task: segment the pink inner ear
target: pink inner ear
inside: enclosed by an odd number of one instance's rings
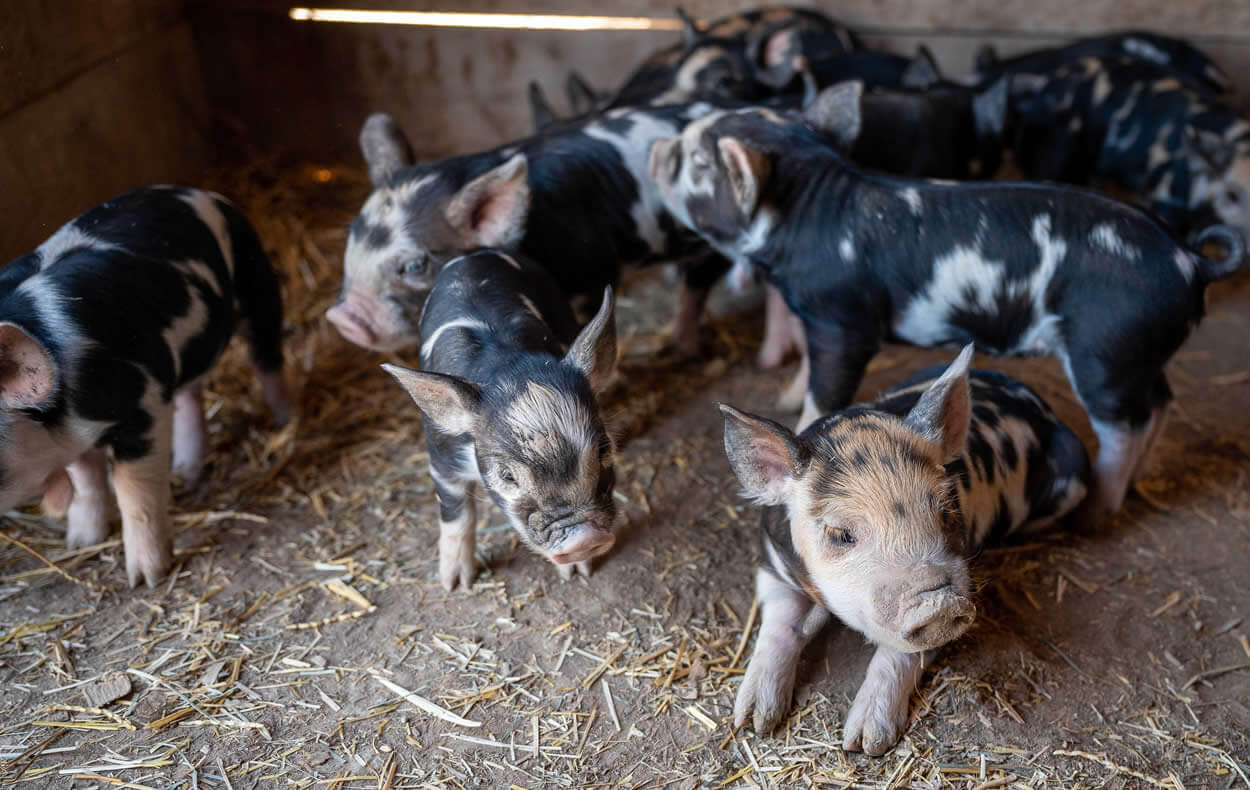
[[[508,244],[513,238],[517,230],[518,216],[521,212],[520,197],[517,190],[508,188],[487,193],[475,209],[471,221],[471,226],[482,244],[486,246],[502,246]]]
[[[44,402],[52,395],[55,384],[51,361],[40,346],[22,331],[13,325],[0,326],[0,402],[9,407],[18,408],[34,406]]]
[[[771,441],[756,439],[752,441],[752,446],[756,453],[759,473],[766,488],[773,494],[779,494],[785,482],[793,474],[787,455],[784,450]]]
[[[771,68],[780,65],[785,61],[792,46],[794,31],[786,30],[775,34],[768,39],[762,54],[763,65],[767,68]]]

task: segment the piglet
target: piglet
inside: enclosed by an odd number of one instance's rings
[[[475,574],[476,488],[479,484],[506,515],[525,544],[554,563],[564,580],[576,570],[588,577],[593,558],[609,550],[614,542],[614,444],[602,421],[596,397],[611,378],[617,359],[612,290],[607,287],[598,313],[580,332],[570,307],[555,281],[544,269],[523,258],[485,250],[453,260],[441,269],[424,307],[420,327],[420,372],[392,365],[383,366],[407,391],[421,410],[429,450],[430,468],[440,506],[439,575],[445,589],[470,588]]]
[[[171,563],[170,467],[186,479],[199,477],[207,449],[200,383],[227,346],[238,323],[243,323],[264,396],[278,422],[285,422],[291,413],[281,376],[282,305],[278,282],[256,233],[238,208],[213,193],[182,187],[150,187],[129,192],[97,206],[64,226],[34,251],[0,269],[0,513],[42,494],[51,511],[68,516],[68,544],[72,548],[106,539],[112,510],[108,464],[113,463],[112,483],[121,511],[126,564],[130,585],[159,582]]]
[[[746,495],[767,507],[762,520],[763,562],[756,576],[762,615],[759,638],[736,699],[734,721],[740,727],[753,712],[757,732],[770,731],[788,712],[800,652],[833,614],[878,646],[844,724],[843,748],[881,755],[898,741],[906,724],[910,696],[921,676],[925,654],[963,635],[976,618],[967,560],[988,542],[1049,525],[1074,510],[1089,488],[1090,462],[1080,441],[1030,388],[999,373],[968,370],[973,349],[969,344],[948,368],[927,368],[873,402],[854,406],[819,420],[798,436],[782,425],[723,405],[726,453]]]

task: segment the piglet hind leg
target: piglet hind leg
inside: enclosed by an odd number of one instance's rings
[[[107,539],[110,533],[110,521],[113,514],[113,502],[110,489],[107,454],[103,450],[93,449],[84,454],[65,470],[72,485],[72,496],[66,512],[68,548],[72,550],[99,543]]]
[[[923,653],[903,653],[884,647],[878,647],[869,664],[865,678],[848,712],[843,734],[843,748],[849,751],[863,751],[874,756],[882,755],[895,745],[901,737],[906,727],[911,694],[917,686],[923,670]]]
[[[765,289],[765,320],[764,337],[757,356],[757,365],[763,369],[770,369],[779,366],[796,343],[792,326],[794,322],[785,301],[775,286],[767,285]]]
[[[113,479],[122,516],[123,538],[128,577],[132,588],[144,580],[151,588],[163,579],[172,563],[172,545],[170,476],[172,432],[172,408],[163,407],[150,433],[151,447],[146,456],[116,458]]]
[[[172,472],[189,484],[193,484],[199,480],[208,451],[208,439],[203,405],[201,384],[196,383],[178,392],[174,398]]]
[[[439,486],[438,495],[440,505],[439,542],[439,575],[442,586],[449,591],[453,591],[458,583],[465,591],[472,588],[476,570],[475,552],[476,546],[476,515],[475,484],[469,483],[459,492],[453,493]]]
[[[869,361],[877,353],[880,343],[879,335],[867,333],[860,329],[851,329],[835,325],[808,324],[803,327],[806,340],[806,356],[810,371],[808,386],[798,426],[799,432],[829,412],[849,406],[862,380]]]
[[[802,594],[782,582],[768,570],[762,568],[757,571],[757,593],[761,610],[761,624],[758,639],[736,698],[734,709],[735,727],[741,727],[753,712],[753,727],[759,735],[769,733],[783,720],[790,707],[799,660],[803,649],[829,620],[829,613]]]

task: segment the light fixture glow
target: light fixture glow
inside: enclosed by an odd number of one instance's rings
[[[679,30],[682,24],[676,19],[640,17],[591,16],[528,14],[427,12],[409,11],[380,11],[326,8],[292,7],[289,12],[290,19],[301,21],[445,27],[578,31],[597,30]]]

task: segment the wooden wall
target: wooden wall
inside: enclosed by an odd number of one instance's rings
[[[152,182],[193,182],[203,177],[209,157],[211,125],[190,28],[182,4],[165,0],[55,0],[3,0],[0,9],[0,177],[0,264],[26,252],[79,211],[126,189]]]
[[[566,69],[577,68],[597,87],[609,89],[649,52],[676,39],[676,32],[548,32],[436,29],[296,22],[288,19],[289,0],[5,0],[0,3],[0,194],[0,262],[24,252],[77,212],[126,188],[154,182],[196,182],[213,168],[243,156],[276,155],[296,160],[357,160],[356,133],[368,112],[384,109],[399,118],[421,156],[431,157],[485,148],[529,132],[525,91],[528,80],[537,79],[560,106]],[[966,70],[976,47],[988,40],[1004,54],[1113,28],[1148,27],[1191,38],[1247,84],[1237,100],[1250,110],[1250,0],[821,0],[804,3],[831,13],[865,32],[871,44],[906,52],[928,42],[952,76]],[[668,16],[677,0],[322,0],[321,6]],[[753,0],[684,0],[691,13],[706,19],[759,4]]]
[[[249,120],[253,142],[264,149],[285,151],[297,156],[355,157],[355,138],[361,122],[370,110],[386,110],[398,118],[422,156],[437,156],[487,147],[529,132],[529,114],[524,92],[529,79],[537,79],[561,107],[564,72],[574,66],[600,89],[612,86],[650,51],[677,39],[673,32],[564,32],[467,30],[296,22],[286,19],[288,3],[269,0],[192,0],[191,6],[212,101],[222,112]],[[864,31],[873,45],[910,53],[921,41],[929,44],[949,74],[957,75],[969,68],[975,48],[992,41],[1003,55],[1109,29],[1148,27],[1192,38],[1234,74],[1250,74],[1250,0],[842,0],[796,3],[815,6]],[[393,0],[324,0],[324,4],[339,7],[667,16],[679,0],[501,0],[397,2]],[[683,0],[690,13],[706,18],[760,5],[754,0]],[[1240,101],[1250,109],[1250,77]]]

